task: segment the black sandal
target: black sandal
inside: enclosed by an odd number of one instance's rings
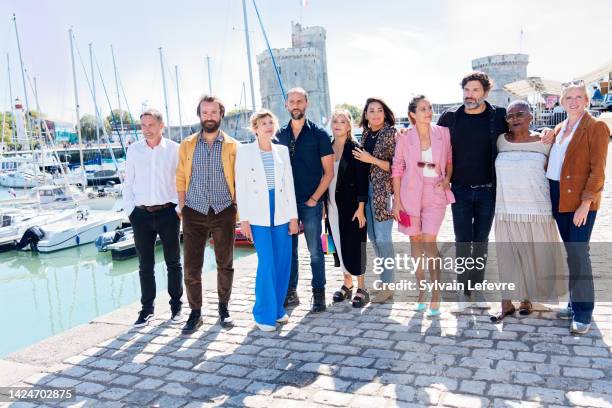
[[[531,314],[533,310],[533,306],[531,302],[528,300],[521,302],[521,304],[519,308],[519,315],[526,316]]]
[[[370,298],[369,294],[365,289],[359,288],[358,288],[356,292],[356,294],[352,301],[352,306],[355,308],[361,308],[363,307],[370,302]]]
[[[339,291],[336,291],[333,295],[333,301],[337,303],[351,298],[352,294],[352,291],[353,287],[349,288],[344,285],[343,284]]]
[[[513,315],[516,311],[515,307],[513,305],[512,308],[506,311],[501,312],[496,315],[490,317],[491,322],[496,323],[500,323],[507,316]]]

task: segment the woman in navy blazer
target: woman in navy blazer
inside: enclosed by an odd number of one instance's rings
[[[258,138],[255,142],[241,146],[238,150],[235,167],[236,181],[236,198],[242,233],[254,242],[258,258],[258,265],[255,288],[255,302],[253,313],[256,324],[262,331],[274,331],[277,323],[287,323],[288,317],[284,308],[284,301],[289,281],[291,261],[292,245],[291,235],[298,233],[297,210],[290,157],[287,147],[272,143],[272,139],[278,129],[278,120],[269,110],[262,110],[251,115],[251,128]]]

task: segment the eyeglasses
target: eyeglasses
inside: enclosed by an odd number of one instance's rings
[[[516,118],[517,119],[523,118],[523,117],[527,116],[527,112],[521,111],[518,112],[513,114],[507,114],[505,117],[506,120],[509,121]]]
[[[289,148],[290,156],[293,157],[295,153],[296,143],[295,138],[291,137],[290,140],[289,144]]]
[[[575,80],[563,83],[560,85],[564,88],[567,88],[571,86],[583,86],[584,84],[584,80],[580,79],[579,80]]]
[[[426,162],[420,161],[416,163],[419,168],[422,168],[435,169],[436,165],[433,163]]]

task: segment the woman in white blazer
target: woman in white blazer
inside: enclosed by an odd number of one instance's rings
[[[292,243],[291,236],[298,233],[298,219],[291,164],[287,147],[271,143],[278,129],[278,121],[272,112],[264,109],[253,114],[250,119],[251,129],[257,136],[256,142],[239,146],[235,167],[236,198],[242,233],[254,242],[258,258],[258,265],[255,289],[256,298],[253,313],[256,324],[263,331],[274,331],[277,323],[287,323],[288,317],[284,308],[284,301],[288,286],[291,262]]]

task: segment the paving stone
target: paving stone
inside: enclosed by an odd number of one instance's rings
[[[252,394],[263,395],[269,395],[273,393],[276,388],[276,384],[271,383],[259,382],[252,382],[245,390],[245,391]]]
[[[390,384],[383,387],[383,396],[392,399],[396,399],[400,401],[413,401],[416,395],[416,390],[413,386],[398,384]]]
[[[115,401],[119,401],[131,392],[131,390],[129,389],[115,387],[113,388],[107,389],[96,396],[99,398],[101,398]]]
[[[62,377],[57,377],[50,381],[46,384],[45,385],[49,387],[62,388],[67,388],[76,386],[80,381],[80,380],[73,379]]]
[[[257,368],[246,377],[254,380],[269,381],[273,381],[278,377],[283,374],[283,371],[274,369]]]
[[[566,394],[568,400],[572,405],[577,406],[581,406],[593,408],[608,408],[612,406],[612,396],[604,394],[599,394],[587,392],[579,391],[571,391]]]
[[[139,377],[132,375],[122,375],[110,381],[112,384],[121,385],[128,387],[134,384],[139,381],[140,381],[140,377]]]
[[[425,376],[421,375],[416,377],[414,384],[418,386],[430,388],[437,388],[437,389],[453,391],[457,389],[457,380],[445,377],[439,376]]]
[[[143,370],[139,372],[139,376],[140,375],[148,377],[163,377],[167,375],[171,370],[169,368],[158,366],[152,365],[154,366],[149,366]]]
[[[161,388],[160,387],[159,391],[165,394],[168,394],[176,396],[186,396],[190,394],[192,390],[188,388],[179,383],[175,382],[171,382],[166,384]]]
[[[230,364],[225,364],[217,373],[218,375],[227,376],[239,377],[241,378],[245,377],[248,373],[252,371],[252,369],[241,366]]]
[[[348,392],[358,395],[373,396],[379,395],[383,385],[379,383],[373,382],[358,382],[352,384],[348,390]]]
[[[136,390],[132,392],[121,400],[124,402],[133,404],[137,406],[146,406],[152,401],[159,396],[157,393],[153,393],[149,391]]]
[[[565,404],[565,392],[561,390],[557,390],[553,389],[538,387],[527,387],[525,397],[527,400],[546,403],[559,404]]]
[[[591,385],[591,381],[583,379],[568,377],[546,377],[545,382],[545,386],[549,388],[561,389],[566,390],[579,390],[583,391],[589,389]]]
[[[302,371],[327,375],[333,375],[339,370],[338,366],[334,365],[315,363],[307,363],[299,368],[299,371]]]
[[[574,346],[573,349],[575,354],[579,356],[605,357],[610,357],[610,350],[602,347],[575,346]]]
[[[153,390],[158,388],[165,383],[164,382],[164,381],[158,379],[148,378],[147,378],[142,381],[135,384],[134,385],[133,387],[138,389],[147,390]]]
[[[459,391],[465,392],[473,394],[477,394],[482,395],[487,385],[487,383],[483,381],[463,380],[460,384]]]
[[[339,377],[343,378],[347,378],[356,380],[367,381],[371,381],[375,376],[378,371],[374,369],[362,368],[351,368],[345,367],[347,368],[341,368],[338,374]]]
[[[386,404],[386,399],[382,397],[360,395],[354,397],[349,406],[352,408],[364,408],[381,407]]]
[[[153,401],[155,406],[166,408],[177,408],[182,407],[188,403],[188,399],[178,398],[175,396],[165,395]]]
[[[518,385],[504,384],[499,384],[493,383],[486,394],[495,397],[502,397],[507,398],[522,399],[524,391],[524,387]]]
[[[97,394],[105,390],[107,388],[104,386],[99,384],[88,382],[83,382],[76,385],[75,390],[76,394],[79,395],[92,396]]]
[[[344,407],[349,406],[353,398],[352,394],[326,390],[319,390],[313,397],[314,402],[329,406],[335,406]]]
[[[118,376],[117,374],[111,372],[98,370],[93,370],[86,375],[82,377],[82,379],[87,381],[104,382],[109,382]]]
[[[588,379],[599,379],[606,376],[603,371],[594,369],[578,367],[564,367],[563,372],[564,376],[571,377],[583,378]]]
[[[470,408],[489,407],[489,400],[485,398],[472,395],[465,395],[449,392],[442,394],[440,399],[440,403],[447,407],[466,408]]]

